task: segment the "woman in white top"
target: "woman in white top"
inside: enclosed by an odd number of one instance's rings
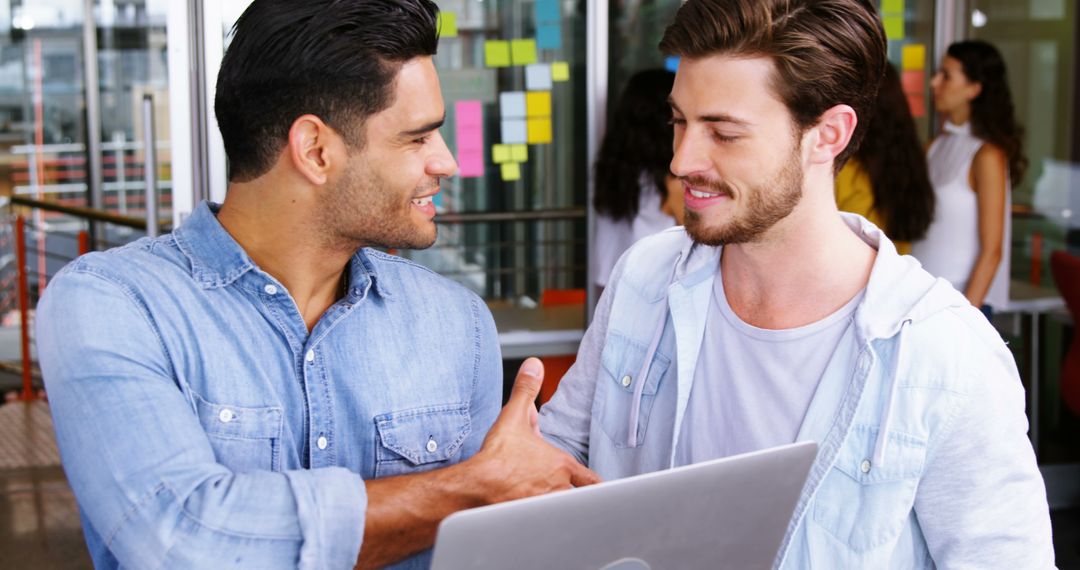
[[[979,41],[963,41],[951,45],[931,83],[935,108],[945,119],[942,133],[932,142],[928,152],[929,175],[936,194],[935,217],[924,240],[913,244],[912,253],[930,273],[947,279],[977,307],[1001,308],[1008,301],[1010,222],[1010,188],[1022,179],[1028,162],[1021,151],[1023,130],[1016,121],[1012,99],[1007,83],[1005,65],[999,52],[990,44]]]
[[[640,71],[631,77],[616,106],[600,149],[596,166],[596,187],[594,206],[597,212],[596,241],[591,263],[594,285],[605,288],[612,269],[619,258],[631,245],[641,238],[682,223],[683,206],[682,202],[683,190],[680,182],[669,174],[673,151],[670,105],[668,101],[675,75],[666,69]]]

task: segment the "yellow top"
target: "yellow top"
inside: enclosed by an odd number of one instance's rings
[[[866,218],[881,229],[885,231],[884,222],[879,212],[874,208],[874,197],[869,173],[857,158],[852,157],[836,176],[835,185],[835,196],[839,210],[859,214]],[[909,254],[912,246],[909,242],[893,241],[900,254]]]

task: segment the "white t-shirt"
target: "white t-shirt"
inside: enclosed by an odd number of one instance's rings
[[[646,173],[642,173],[638,180],[640,188],[638,214],[631,220],[615,220],[602,214],[597,216],[597,221],[594,254],[591,261],[593,279],[595,284],[601,287],[606,287],[611,272],[621,255],[637,241],[645,237],[675,226],[675,219],[661,211],[661,196],[652,178]]]
[[[813,396],[827,365],[843,335],[852,324],[855,310],[865,293],[860,292],[839,310],[819,321],[793,329],[767,330],[748,325],[736,315],[727,302],[721,276],[717,275],[706,323],[703,341],[676,454],[676,465],[685,465],[794,442]]]

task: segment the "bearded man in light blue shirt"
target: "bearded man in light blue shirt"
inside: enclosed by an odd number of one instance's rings
[[[544,434],[609,480],[808,439],[821,445],[773,566],[779,568],[1049,568],[1054,560],[1045,490],[1026,431],[1023,390],[1011,354],[987,320],[945,281],[933,279],[911,256],[900,256],[882,231],[860,216],[839,214],[834,197],[834,175],[860,143],[886,63],[886,40],[879,17],[860,0],[687,0],[666,31],[660,47],[668,55],[681,57],[670,99],[674,129],[672,173],[683,181],[686,225],[641,240],[618,262],[572,368],[540,416]]]
[[[38,308],[38,348],[64,466],[77,499],[91,556],[97,568],[274,568],[427,567],[437,523],[453,511],[596,481],[595,475],[538,437],[534,402],[543,372],[538,360],[527,360],[501,416],[502,365],[492,317],[479,297],[429,270],[367,247],[425,248],[435,241],[432,198],[457,166],[438,132],[445,113],[431,56],[437,47],[436,8],[429,0],[256,0],[239,19],[218,79],[215,109],[229,159],[230,183],[223,205],[202,203],[173,234],[81,257],[53,280]]]

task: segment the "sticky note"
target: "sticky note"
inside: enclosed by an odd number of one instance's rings
[[[925,45],[921,44],[909,44],[902,47],[902,69],[906,71],[909,70],[925,70],[926,50]]]
[[[882,0],[881,5],[881,14],[902,14],[905,10],[905,0]]]
[[[568,62],[562,61],[556,61],[551,64],[552,80],[558,82],[568,81],[570,77],[570,70]]]
[[[541,118],[532,118],[528,119],[527,132],[527,142],[530,144],[547,144],[552,142],[552,125],[550,116]]]
[[[462,178],[472,178],[484,176],[484,162],[482,152],[471,151],[463,152],[459,151],[458,162],[459,171],[458,176]]]
[[[539,23],[548,23],[557,22],[561,20],[559,0],[536,0],[534,3],[534,13],[535,21]]]
[[[457,20],[457,14],[454,12],[446,12],[440,11],[437,16],[437,25],[436,25],[440,38],[457,37],[458,35]]]
[[[884,29],[888,40],[899,40],[904,38],[904,20],[902,16],[885,15],[883,18]]]
[[[500,103],[500,114],[503,119],[520,118],[526,117],[526,92],[518,91],[500,93],[499,99]]]
[[[526,116],[531,118],[534,117],[550,117],[552,108],[551,103],[551,91],[531,91],[526,94]]]
[[[458,152],[463,154],[468,151],[482,152],[483,146],[483,142],[482,127],[468,126],[464,126],[458,125],[456,131],[456,145]]]
[[[489,40],[485,42],[485,65],[488,67],[505,67],[510,66],[511,59],[510,54],[510,42],[503,40]]]
[[[527,134],[527,125],[525,119],[504,119],[500,124],[501,138],[502,142],[508,144],[522,144],[529,142]]]
[[[901,75],[902,92],[909,94],[923,94],[926,87],[925,72],[921,70],[903,71]]]
[[[669,56],[665,58],[665,69],[674,73],[677,72],[680,60],[679,56]]]
[[[526,66],[525,71],[525,81],[526,89],[530,91],[549,91],[552,87],[552,79],[551,64],[538,63]]]
[[[513,162],[509,162],[501,164],[501,173],[503,181],[516,181],[521,178],[520,169],[520,164]]]
[[[492,146],[492,159],[494,163],[501,164],[512,160],[511,149],[513,145],[503,144],[496,144]]]
[[[455,103],[456,124],[460,127],[464,126],[473,127],[482,126],[482,103],[478,100],[460,100]]]
[[[562,45],[562,29],[561,25],[555,24],[538,24],[536,28],[536,36],[537,46],[541,49],[561,49]]]
[[[511,54],[513,65],[519,66],[531,64],[537,62],[537,49],[535,39],[516,39],[511,41]]]
[[[925,95],[921,94],[908,94],[907,99],[910,112],[914,118],[918,118],[926,116],[926,106]]]
[[[515,144],[510,146],[510,160],[517,163],[527,162],[528,158],[528,147],[524,144]]]

